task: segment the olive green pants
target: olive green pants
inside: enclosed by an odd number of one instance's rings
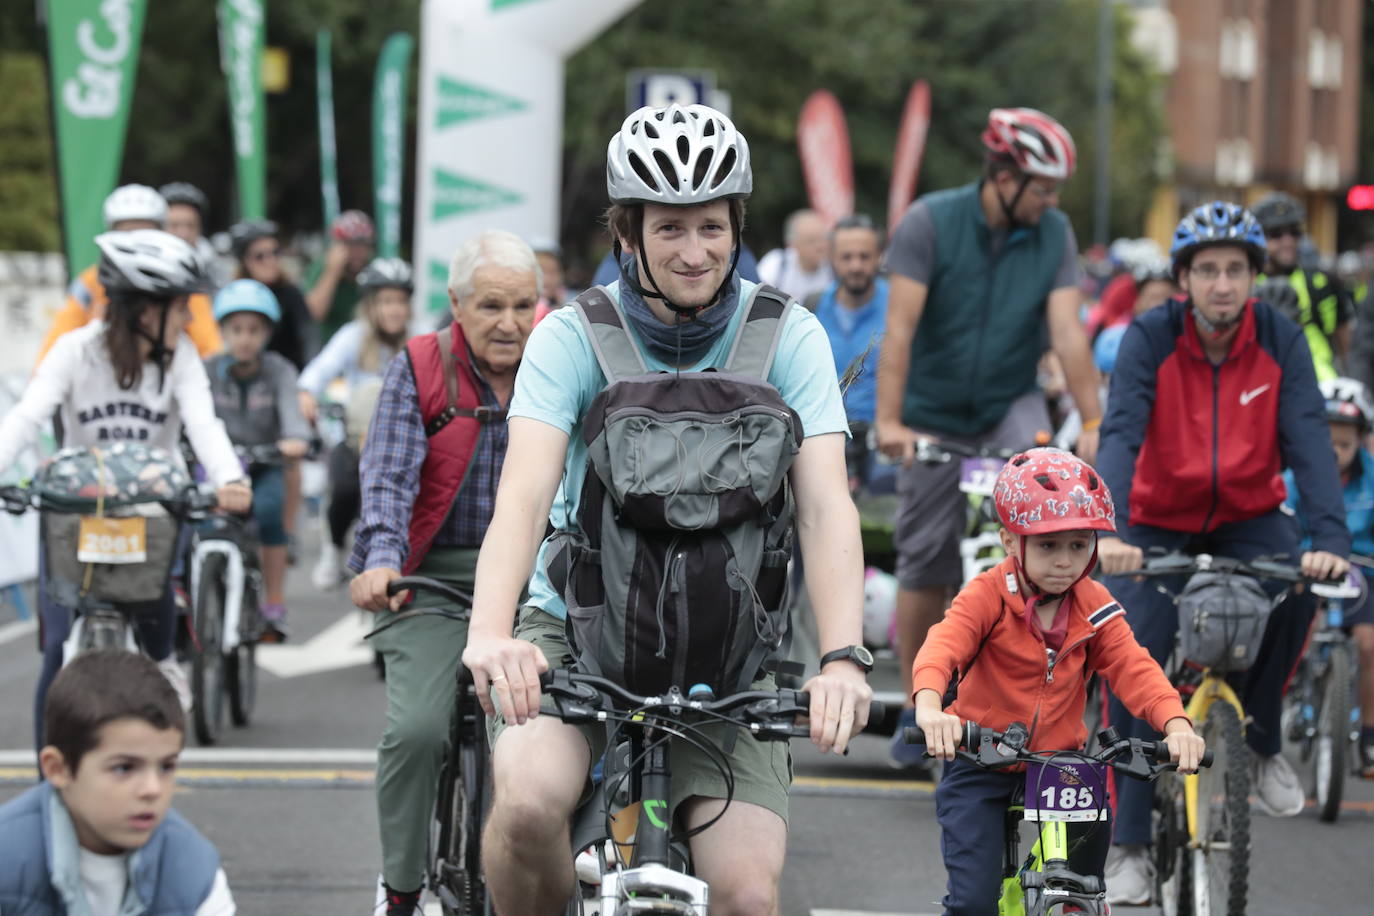
[[[456,677],[468,630],[467,623],[432,615],[404,619],[371,637],[372,646],[383,654],[386,667],[386,725],[378,749],[376,790],[385,882],[394,890],[411,891],[424,883],[427,834],[436,798],[439,773],[447,748],[456,693]],[[415,572],[470,592],[474,581],[477,549],[434,549]],[[445,606],[445,599],[419,593],[405,609]],[[385,614],[379,614],[377,624],[385,623]]]

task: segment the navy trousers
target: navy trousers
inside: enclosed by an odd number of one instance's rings
[[[1312,593],[1292,594],[1273,610],[1255,662],[1243,677],[1242,702],[1251,721],[1247,728],[1247,742],[1254,752],[1267,757],[1279,753],[1282,745],[1280,722],[1283,689],[1301,654],[1316,606]],[[1263,556],[1297,564],[1300,560],[1298,533],[1291,519],[1276,510],[1253,519],[1225,524],[1206,536],[1132,524],[1121,535],[1126,542],[1146,550],[1153,547],[1196,553],[1203,552],[1247,561]],[[1156,582],[1177,595],[1186,583],[1186,577],[1137,581],[1128,576],[1105,576],[1102,581],[1124,608],[1137,641],[1163,665],[1174,649],[1178,625],[1177,608],[1168,596],[1159,592]],[[1130,779],[1118,779],[1114,843],[1145,844],[1150,842],[1151,785]],[[1109,720],[1123,735],[1152,739],[1158,735],[1145,723],[1133,717],[1113,694],[1109,706]],[[1264,582],[1266,589],[1275,594],[1283,587],[1282,583]]]

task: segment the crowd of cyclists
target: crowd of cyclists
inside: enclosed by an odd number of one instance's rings
[[[868,723],[873,656],[865,642],[865,560],[854,496],[895,490],[892,637],[905,700],[891,748],[893,764],[925,774],[928,756],[948,761],[935,795],[949,880],[946,913],[995,913],[1005,812],[1017,779],[954,760],[961,724],[1029,725],[1031,751],[1082,747],[1087,675],[1099,673],[1114,691],[1107,719],[1126,736],[1163,738],[1181,771],[1196,771],[1205,749],[1162,668],[1174,651],[1177,614],[1154,586],[1132,577],[1151,549],[1293,559],[1312,578],[1343,578],[1352,553],[1373,554],[1370,357],[1360,345],[1356,289],[1300,260],[1303,207],[1279,192],[1253,206],[1210,201],[1183,215],[1166,252],[1148,240],[1122,241],[1089,274],[1058,196],[1076,168],[1074,141],[1054,117],[1029,108],[992,110],[983,136],[984,169],[967,184],[918,198],[888,239],[861,213],[827,226],[808,210],[789,218],[785,247],[753,264],[741,237],[754,180],[746,137],[708,106],[637,110],[610,139],[606,163],[612,280],[579,293],[566,289],[556,246],[489,229],[452,253],[443,327],[418,327],[410,266],[375,254],[372,222],[348,210],[330,228],[328,248],[296,286],[276,223],[233,224],[226,258],[206,242],[207,198],[188,183],[120,186],[106,199],[100,261],[76,274],[22,399],[0,422],[0,468],[56,417],[63,447],[105,448],[121,441],[178,452],[183,436],[224,512],[252,512],[259,530],[268,641],[289,638],[285,582],[304,513],[301,463],[331,419],[344,421],[324,457],[328,481],[312,584],[379,618],[373,645],[385,662],[387,709],[375,784],[383,855],[375,912],[398,916],[420,912],[428,832],[460,665],[470,671],[489,721],[493,796],[482,841],[485,880],[499,913],[559,913],[577,884],[569,825],[599,772],[607,731],[541,714],[541,674],[573,666],[647,688],[771,689],[786,672],[789,564],[808,598],[810,739],[838,755]],[[23,797],[0,808],[0,823],[59,823],[84,853],[123,856],[184,823],[150,815],[133,835],[104,833],[76,764],[120,725],[184,734],[189,692],[174,649],[185,569],[157,601],[135,609],[142,649],[177,693],[180,707],[119,695],[88,714],[80,750],[51,730],[83,702],[58,674],[75,601],[54,589],[41,594],[44,665],[35,700],[35,736],[52,804]],[[787,747],[719,729],[717,750],[675,742],[669,817],[691,836],[692,866],[710,884],[713,913],[778,913],[791,777]],[[1292,591],[1271,615],[1258,658],[1241,680],[1258,806],[1276,817],[1302,810],[1304,791],[1282,754],[1281,701],[1317,608],[1310,592]],[[1150,788],[1117,783],[1112,829],[1075,848],[1074,868],[1106,877],[1108,899],[1124,905],[1151,901]],[[966,583],[957,548],[966,523],[958,463],[916,460],[923,441],[1015,452],[997,477],[995,504],[1006,560]],[[141,907],[89,912],[162,912],[154,901],[200,897],[184,912],[233,912],[222,872],[204,866],[201,891],[133,871]],[[1374,777],[1374,601],[1346,615],[1360,653],[1361,769]],[[471,593],[471,613],[385,618],[441,599],[390,593],[389,584],[415,573]],[[233,448],[273,445],[284,462],[248,469]],[[0,870],[0,913],[33,888]],[[37,912],[82,912],[69,885]],[[70,878],[75,845],[41,867]],[[903,742],[907,726],[923,729],[925,746]]]

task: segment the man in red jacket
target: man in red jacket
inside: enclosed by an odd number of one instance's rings
[[[389,365],[361,456],[362,511],[348,567],[357,573],[349,593],[356,606],[378,614],[380,625],[406,602],[406,594],[388,598],[386,585],[404,573],[431,577],[469,593],[473,587],[477,554],[489,522],[507,444],[506,410],[542,290],[542,276],[533,252],[517,235],[492,229],[464,243],[454,255],[447,284],[454,321],[449,327],[412,339]],[[467,639],[467,623],[436,615],[401,619],[371,639],[386,662],[387,726],[379,746],[377,788],[384,865],[375,912],[395,916],[417,914],[425,867],[426,834],[454,702],[456,670]],[[443,604],[435,596],[418,596],[408,607]]]
[[[1099,547],[1104,573],[1124,574],[1140,568],[1144,548],[1211,553],[1241,559],[1300,555],[1296,529],[1278,509],[1286,494],[1279,472],[1291,468],[1311,523],[1313,549],[1300,557],[1305,575],[1334,578],[1345,574],[1350,542],[1322,398],[1302,329],[1250,292],[1266,254],[1264,234],[1252,214],[1237,205],[1218,201],[1197,208],[1180,222],[1171,251],[1174,272],[1185,295],[1137,317],[1124,335],[1115,367],[1097,467],[1119,501],[1119,537],[1104,537]],[[1300,654],[1315,606],[1310,594],[1293,595],[1274,609],[1241,698],[1248,716],[1247,741],[1253,753],[1253,782],[1260,809],[1278,817],[1297,814],[1306,799],[1296,776],[1281,755],[1280,709],[1283,687]],[[1149,786],[1125,779],[1119,786],[1113,855],[1106,872],[1109,900],[1122,904],[1148,903],[1151,889],[1149,850],[1151,794]],[[1178,620],[1173,602],[1150,584],[1122,575],[1103,580],[1122,602],[1137,639],[1161,662],[1173,652]],[[1113,700],[1109,719],[1125,734],[1149,738],[1151,730]],[[1165,583],[1177,594],[1184,582]]]

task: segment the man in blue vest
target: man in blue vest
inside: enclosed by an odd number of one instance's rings
[[[959,463],[928,465],[913,461],[917,442],[925,437],[1019,449],[1033,445],[1039,432],[1050,430],[1046,402],[1036,383],[1045,327],[1084,423],[1076,450],[1089,462],[1095,456],[1101,412],[1089,344],[1079,318],[1079,270],[1075,237],[1067,216],[1056,207],[1061,186],[1072,174],[1077,154],[1070,134],[1056,120],[1034,109],[993,109],[982,140],[987,152],[984,175],[974,184],[921,197],[913,204],[895,230],[887,255],[890,285],[886,331],[881,352],[875,425],[879,450],[904,464],[897,485],[903,499],[894,530],[898,560],[897,642],[905,692],[910,703],[910,667],[930,627],[941,619],[951,591],[962,583],[957,541],[965,523],[966,500],[958,488]],[[919,764],[919,748],[902,744],[898,736],[892,748],[895,763]],[[913,709],[907,708],[902,725],[914,724]]]
[[[1285,192],[1273,192],[1260,199],[1251,210],[1264,231],[1267,254],[1266,266],[1256,282],[1266,286],[1261,298],[1272,303],[1303,328],[1319,381],[1329,381],[1338,377],[1351,343],[1354,327],[1354,308],[1349,296],[1336,278],[1322,271],[1304,269],[1299,263],[1298,251],[1306,217],[1305,208],[1294,198]]]
[[[404,573],[426,576],[471,593],[478,551],[490,520],[507,443],[505,415],[542,289],[542,275],[532,250],[517,235],[493,229],[460,245],[450,267],[448,291],[455,322],[445,329],[416,337],[390,362],[361,456],[361,512],[349,568],[358,574],[349,587],[352,602],[378,615],[379,626],[406,601],[406,595],[387,596],[387,584]],[[467,623],[440,616],[416,616],[397,621],[371,638],[386,663],[387,725],[378,749],[377,798],[383,860],[375,913],[390,916],[417,915],[424,873],[427,830],[454,703],[457,665],[467,640]],[[417,595],[408,608],[443,604],[435,595]]]
[[[815,313],[829,339],[843,393],[844,406],[851,430],[850,453],[858,459],[850,462],[851,485],[870,485],[877,468],[867,456],[866,440],[875,413],[879,348],[885,325],[888,293],[887,279],[879,276],[881,241],[879,232],[868,216],[860,214],[841,219],[830,232],[830,262],[836,280],[825,289],[807,298],[803,304]]]

